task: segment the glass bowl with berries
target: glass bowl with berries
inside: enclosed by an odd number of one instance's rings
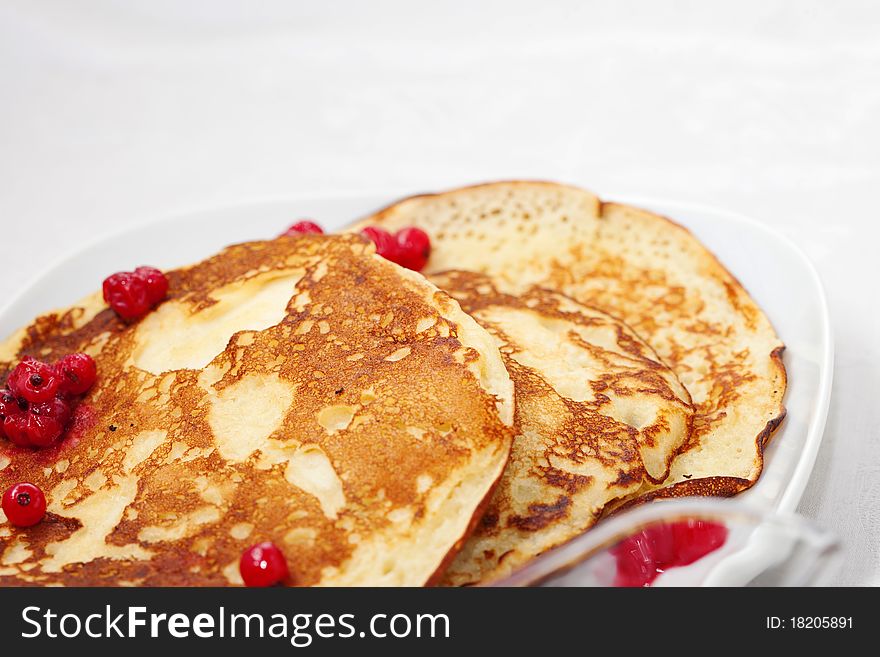
[[[734,586],[757,585],[788,586],[822,585],[840,568],[842,553],[837,539],[799,516],[764,512],[739,501],[694,498],[658,501],[613,514],[579,537],[540,556],[506,578],[495,582],[493,586],[595,586],[618,587],[685,586]]]

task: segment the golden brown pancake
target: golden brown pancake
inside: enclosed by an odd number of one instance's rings
[[[670,369],[658,362],[658,356],[622,322],[559,294],[533,287],[517,297],[499,292],[488,277],[470,272],[444,272],[432,276],[432,281],[455,297],[467,311],[495,337],[516,390],[515,437],[506,470],[478,527],[450,567],[442,582],[454,585],[468,584],[500,578],[536,555],[582,533],[594,523],[609,501],[636,493],[645,482],[665,480],[673,456],[688,437],[692,412],[689,396]]]
[[[512,433],[512,385],[490,336],[449,297],[422,278],[374,255],[372,245],[355,236],[306,236],[236,245],[196,265],[169,272],[169,299],[137,324],[124,324],[96,295],[71,308],[41,317],[0,346],[0,376],[4,377],[24,354],[50,361],[82,349],[96,358],[100,378],[78,409],[73,427],[57,447],[39,451],[18,448],[0,438],[0,489],[22,480],[34,482],[46,493],[49,513],[40,524],[26,529],[12,528],[0,514],[0,585],[239,585],[238,558],[249,545],[271,539],[286,555],[294,585],[421,585],[436,580],[465,538],[506,464]]]
[[[764,446],[784,416],[785,371],[781,357],[783,346],[765,315],[726,268],[687,230],[662,216],[624,205],[603,202],[588,192],[569,186],[539,182],[500,182],[404,199],[362,220],[353,228],[373,224],[392,230],[414,225],[426,230],[433,240],[433,250],[425,271],[428,275],[452,269],[488,273],[502,290],[513,294],[535,284],[563,293],[622,319],[644,338],[685,384],[696,406],[693,434],[688,448],[675,460],[664,484],[645,485],[642,498],[689,495],[731,495],[753,485],[762,470]]]

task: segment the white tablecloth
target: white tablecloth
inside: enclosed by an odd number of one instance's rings
[[[50,261],[103,231],[177,211],[271,197],[397,188],[418,191],[489,179],[535,177],[580,183],[607,197],[626,193],[700,202],[756,216],[784,231],[809,254],[820,270],[830,299],[837,349],[834,394],[824,442],[800,512],[838,534],[846,543],[847,559],[839,584],[880,584],[880,228],[880,4],[872,2],[516,2],[449,3],[383,2],[83,1],[3,1],[0,5],[0,294],[17,287]]]

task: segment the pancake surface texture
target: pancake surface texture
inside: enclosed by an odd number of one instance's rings
[[[493,339],[449,297],[422,278],[375,255],[372,244],[353,236],[306,236],[236,245],[197,265],[169,272],[170,297],[137,324],[126,325],[95,296],[66,311],[46,315],[0,345],[1,379],[24,354],[51,362],[72,351],[88,351],[98,362],[99,380],[77,409],[73,426],[57,447],[36,451],[21,449],[0,438],[0,487],[31,480],[46,493],[49,513],[39,525],[25,529],[11,527],[0,512],[0,584],[135,585],[239,585],[238,557],[249,545],[271,539],[284,551],[295,585],[422,585],[436,580],[466,537],[506,465],[512,435],[513,387]]]
[[[596,196],[574,187],[542,182],[501,182],[405,199],[359,222],[353,228],[376,224],[392,230],[415,224],[431,236],[434,247],[424,273],[428,275],[449,270],[465,270],[489,274],[502,291],[516,294],[534,284],[549,288],[622,319],[658,353],[688,389],[695,407],[693,432],[686,451],[676,458],[665,482],[643,486],[641,501],[660,496],[705,495],[732,495],[755,483],[763,466],[763,446],[784,416],[785,371],[781,357],[783,346],[766,317],[739,283],[690,232],[666,218],[628,206],[601,202]]]
[[[452,586],[498,579],[531,558],[583,532],[593,524],[609,501],[636,493],[646,481],[664,481],[674,454],[688,436],[692,414],[689,396],[670,369],[659,363],[655,353],[620,321],[559,294],[536,288],[516,296],[499,293],[488,277],[470,272],[448,272],[434,275],[431,280],[448,292],[496,338],[516,389],[515,437],[508,466],[479,525],[442,580]]]

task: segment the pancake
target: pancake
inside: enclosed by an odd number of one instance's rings
[[[356,236],[305,236],[237,245],[193,266],[169,272],[170,297],[137,324],[127,326],[95,295],[72,308],[41,317],[0,346],[0,376],[4,377],[24,354],[50,361],[82,349],[98,361],[99,380],[77,409],[73,425],[59,445],[45,450],[26,451],[0,438],[0,488],[22,480],[36,483],[46,494],[49,513],[39,525],[25,529],[12,528],[0,514],[0,585],[239,585],[238,558],[249,545],[270,539],[283,550],[295,585],[422,585],[436,581],[471,529],[506,464],[512,435],[513,388],[493,339],[448,296],[422,278],[375,255],[373,245]]]
[[[393,229],[415,224],[432,237],[433,249],[425,270],[429,274],[454,269],[488,273],[502,290],[513,294],[533,284],[549,288],[622,319],[649,343],[690,392],[695,406],[694,427],[687,449],[676,458],[664,483],[645,485],[638,500],[687,495],[732,495],[754,484],[763,468],[763,448],[784,416],[783,396],[786,386],[782,344],[767,318],[741,285],[689,231],[668,219],[633,207],[600,201],[596,196],[574,187],[542,182],[500,182],[405,199],[358,222],[354,229],[371,224]]]
[[[464,309],[495,337],[516,389],[516,434],[507,467],[479,525],[445,575],[444,584],[461,585],[497,579],[533,557],[582,533],[596,521],[607,502],[636,493],[645,482],[662,482],[668,474],[672,457],[688,437],[693,409],[688,394],[670,369],[659,363],[657,355],[622,322],[561,295],[534,287],[517,296],[500,293],[488,277],[470,272],[447,272],[434,275],[431,280],[458,300]]]

